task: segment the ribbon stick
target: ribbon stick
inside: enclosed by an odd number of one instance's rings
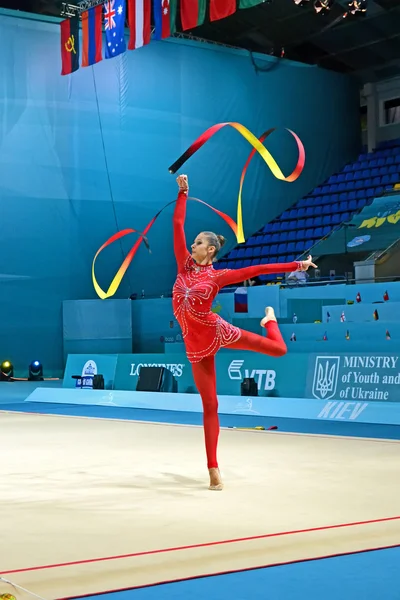
[[[227,122],[214,125],[201,134],[195,141],[169,168],[169,172],[173,174],[196,152],[214,135],[221,129],[226,126],[230,126],[237,130],[253,147],[244,167],[241,176],[238,196],[237,213],[237,242],[242,244],[245,240],[243,226],[241,194],[245,176],[251,160],[256,152],[260,154],[276,178],[288,182],[293,182],[300,176],[305,164],[305,152],[304,147],[299,137],[291,129],[286,129],[294,138],[297,144],[299,156],[295,169],[289,176],[285,177],[275,160],[262,143],[277,128],[272,128],[263,133],[260,138],[256,138],[247,128],[240,124],[235,122]]]

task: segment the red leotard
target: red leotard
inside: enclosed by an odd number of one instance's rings
[[[230,345],[239,340],[242,335],[242,330],[224,320],[219,316],[211,311],[213,301],[221,288],[228,285],[241,282],[261,274],[291,272],[299,269],[299,262],[275,264],[256,265],[234,270],[229,269],[215,270],[212,265],[203,266],[197,265],[187,250],[184,228],[186,212],[187,192],[179,191],[173,220],[174,230],[174,249],[178,270],[178,274],[173,289],[173,306],[174,314],[180,325],[188,358],[191,363],[197,363],[206,357],[215,355],[219,348]]]

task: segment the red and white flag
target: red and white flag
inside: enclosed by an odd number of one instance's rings
[[[128,16],[130,35],[128,46],[128,49],[132,50],[150,43],[151,33],[151,0],[128,0]]]

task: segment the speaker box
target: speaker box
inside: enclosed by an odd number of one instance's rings
[[[258,388],[254,378],[244,378],[241,384],[241,395],[244,396],[258,396]]]
[[[102,374],[98,374],[93,376],[93,389],[100,389],[104,390],[104,385],[105,387],[104,381],[104,377]]]
[[[141,366],[136,387],[136,391],[165,392],[177,392],[177,383],[170,370],[162,366]]]

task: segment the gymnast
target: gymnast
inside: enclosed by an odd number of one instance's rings
[[[310,267],[316,267],[310,255],[307,260],[278,264],[256,265],[234,270],[226,269],[214,270],[213,263],[225,241],[223,236],[210,232],[200,232],[191,247],[191,254],[187,250],[184,227],[188,189],[188,179],[186,175],[179,175],[177,179],[179,190],[173,218],[174,240],[174,251],[177,264],[177,276],[173,289],[173,306],[174,314],[181,328],[188,360],[191,364],[195,383],[202,400],[204,429],[207,463],[210,479],[209,490],[222,490],[223,486],[217,460],[217,449],[219,433],[218,401],[216,390],[215,355],[221,347],[252,351],[276,357],[286,354],[287,348],[279,330],[273,307],[266,307],[265,314],[260,323],[261,327],[265,328],[267,337],[243,330],[227,322],[211,310],[212,302],[222,287],[238,283],[261,274],[306,271]]]

